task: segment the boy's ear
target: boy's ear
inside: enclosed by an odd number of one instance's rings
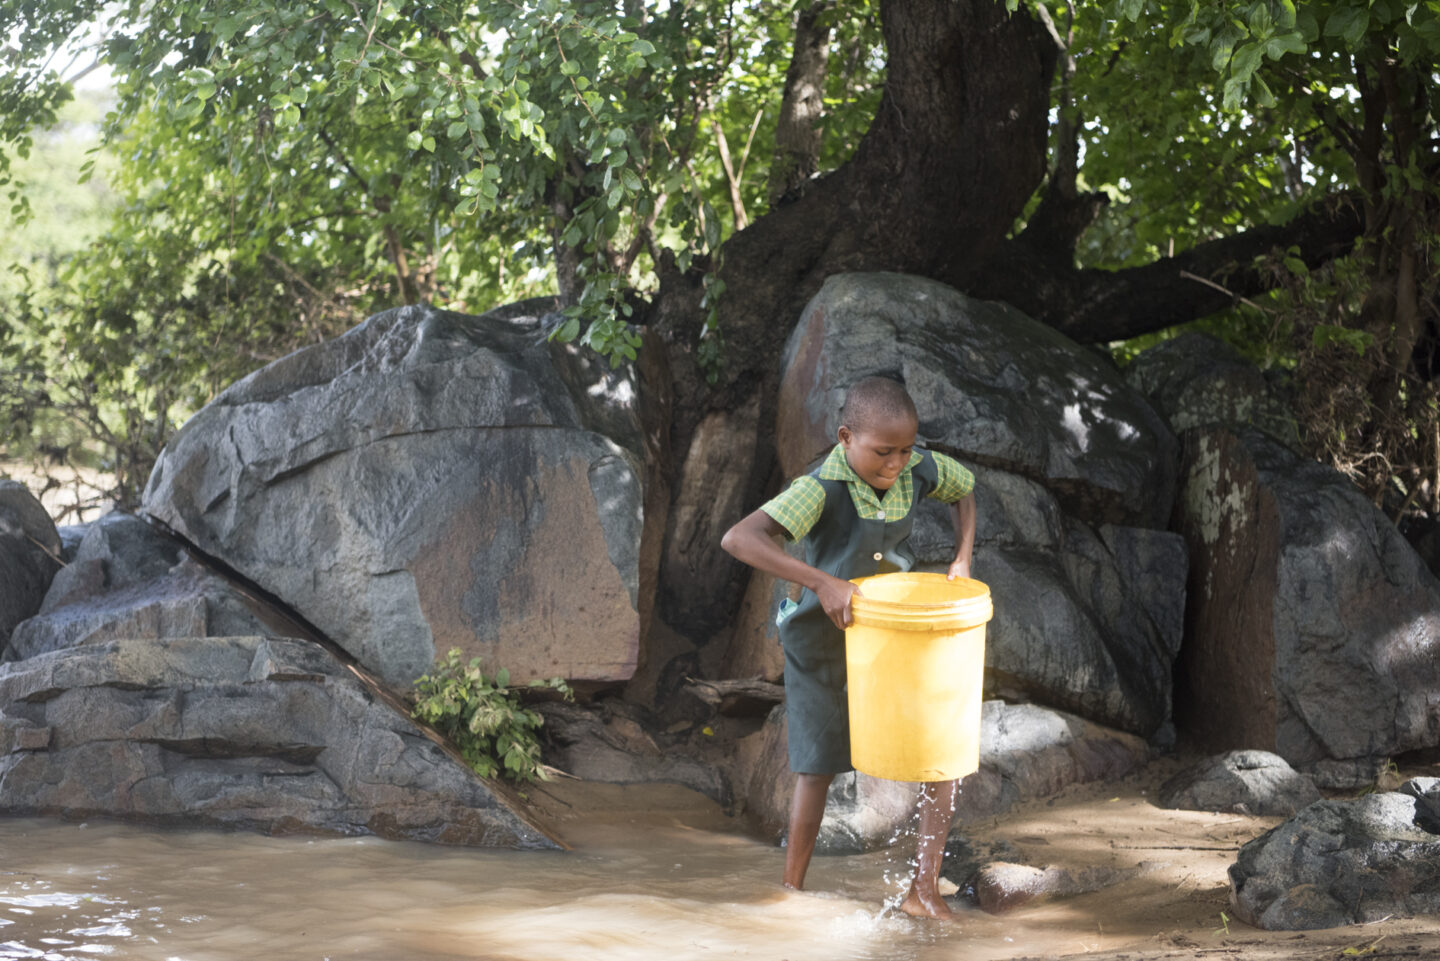
[[[848,448],[853,438],[853,433],[847,426],[841,425],[837,431],[837,438],[840,443]]]

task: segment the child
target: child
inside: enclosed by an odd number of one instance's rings
[[[914,449],[919,422],[914,403],[900,383],[880,376],[856,382],[846,394],[837,444],[817,471],[797,478],[786,490],[734,525],[722,538],[722,547],[742,562],[805,587],[799,604],[781,623],[790,767],[798,775],[791,807],[784,885],[801,890],[823,816],[827,791],[835,774],[851,771],[843,628],[850,623],[850,598],[860,590],[849,579],[910,568],[914,560],[906,547],[919,497],[930,496],[949,504],[955,535],[955,555],[947,576],[968,578],[975,531],[973,475],[950,457]],[[915,917],[949,918],[954,916],[937,890],[939,867],[954,811],[957,781],[923,784],[919,803],[920,825],[916,869],[901,910]],[[778,535],[805,542],[806,561],[790,557],[773,538]]]

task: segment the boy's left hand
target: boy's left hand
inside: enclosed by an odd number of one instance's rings
[[[970,563],[969,559],[956,559],[949,567],[947,573],[947,580],[953,580],[959,578],[970,578]]]

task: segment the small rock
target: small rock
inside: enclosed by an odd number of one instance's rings
[[[1321,798],[1319,791],[1309,778],[1293,770],[1283,758],[1263,750],[1235,751],[1209,758],[1174,775],[1161,786],[1156,801],[1161,808],[1239,813],[1263,816],[1288,816]]]
[[[984,867],[977,874],[974,881],[974,897],[978,906],[988,913],[996,914],[1011,910],[1029,902],[1045,893],[1048,886],[1050,872],[1030,866],[1004,862],[995,862]]]

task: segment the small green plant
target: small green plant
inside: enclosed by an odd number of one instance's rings
[[[1222,910],[1219,915],[1222,926],[1214,931],[1211,935],[1219,935],[1223,933],[1225,936],[1229,936],[1230,932],[1228,924],[1229,919],[1227,914]]]
[[[467,763],[483,777],[504,776],[521,783],[548,778],[540,763],[540,750],[537,732],[543,724],[542,715],[521,705],[518,688],[510,687],[508,670],[502,668],[488,678],[481,670],[479,657],[464,663],[460,649],[455,648],[443,659],[437,661],[435,671],[416,680],[417,702],[412,715],[432,726],[456,743]],[[528,687],[554,689],[570,700],[571,690],[561,678],[531,681]]]

